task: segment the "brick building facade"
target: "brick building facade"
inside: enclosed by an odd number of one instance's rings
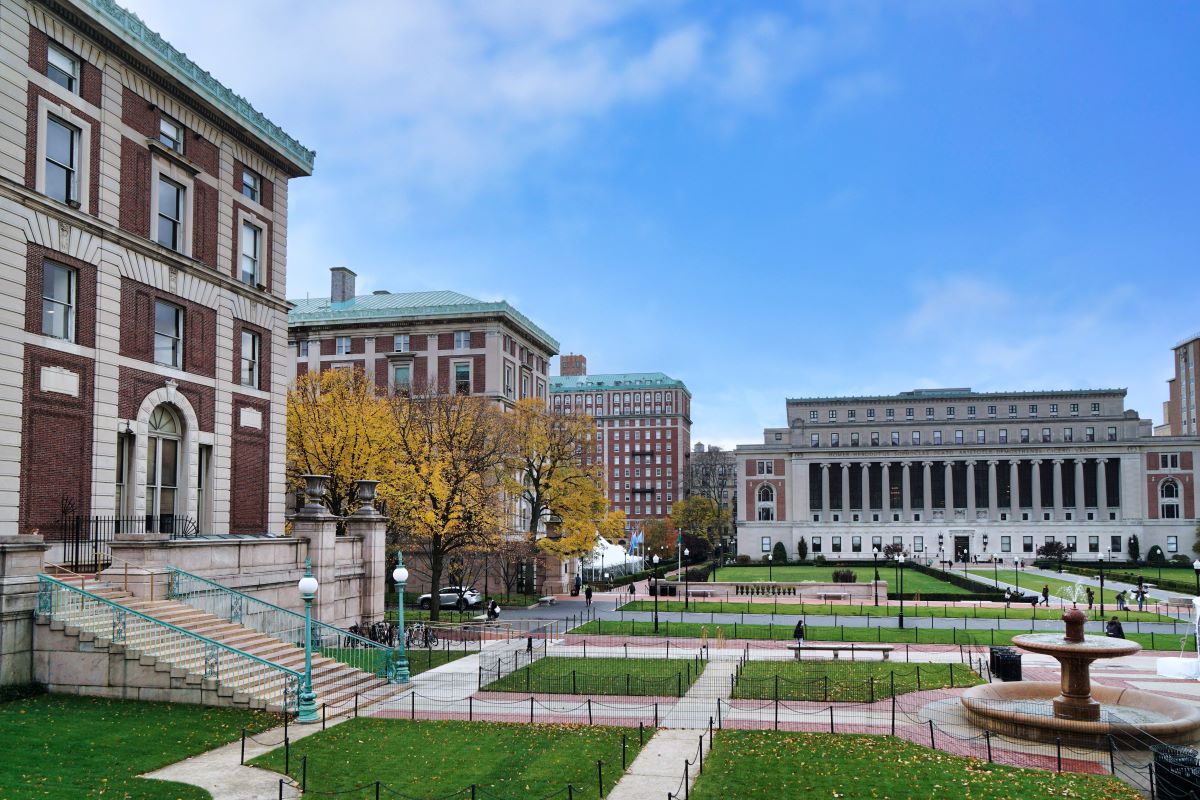
[[[286,332],[285,284],[288,180],[311,173],[314,155],[155,34],[140,19],[105,0],[0,0],[4,98],[0,106],[0,248],[5,280],[0,283],[0,430],[0,530],[54,534],[64,516],[120,517],[133,529],[185,528],[207,534],[283,532]]]

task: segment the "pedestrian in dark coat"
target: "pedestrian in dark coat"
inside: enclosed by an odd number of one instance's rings
[[[798,646],[803,647],[806,631],[806,627],[803,618],[797,622],[794,631],[794,638],[796,639]]]

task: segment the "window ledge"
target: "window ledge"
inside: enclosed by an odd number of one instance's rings
[[[154,153],[166,158],[179,166],[194,176],[202,172],[202,168],[193,161],[169,147],[166,146],[156,139],[146,139],[146,146]]]

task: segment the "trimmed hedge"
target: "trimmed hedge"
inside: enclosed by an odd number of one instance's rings
[[[978,600],[1004,601],[1004,595],[981,582],[950,571],[942,571],[913,560],[906,563],[910,568],[970,591]],[[922,592],[921,599],[956,600],[963,600],[962,595],[947,596],[941,593],[926,593]],[[906,598],[911,597],[913,593],[906,593]]]

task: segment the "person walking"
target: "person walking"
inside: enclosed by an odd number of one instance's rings
[[[806,627],[803,619],[800,619],[797,623],[794,630],[794,638],[796,639],[798,647],[803,647],[806,631]]]
[[[1127,610],[1126,595],[1126,591],[1122,590],[1115,595],[1115,599],[1117,604],[1117,610],[1120,611]]]
[[[586,606],[590,606],[592,602],[593,594],[593,589],[589,584],[584,590],[585,602]]]
[[[1126,639],[1122,624],[1117,616],[1113,616],[1106,625],[1106,636],[1111,638]]]
[[[632,599],[636,594],[636,588],[635,583],[630,582],[629,587],[629,593]]]
[[[1005,608],[1009,608],[1012,598],[1012,591],[1010,587],[1006,587],[1004,595]]]
[[[1089,611],[1093,609],[1094,597],[1094,590],[1090,587],[1086,587],[1086,595],[1087,607]]]
[[[1044,605],[1049,606],[1049,588],[1048,584],[1043,586],[1043,588],[1041,592],[1041,596],[1043,600]]]
[[[1135,588],[1134,595],[1138,608],[1139,612],[1143,611],[1146,597],[1148,593],[1143,584],[1143,579],[1139,576],[1137,587]]]
[[[493,598],[490,602],[487,609],[487,617],[490,622],[495,623],[497,622],[500,615],[500,608],[496,600]]]

